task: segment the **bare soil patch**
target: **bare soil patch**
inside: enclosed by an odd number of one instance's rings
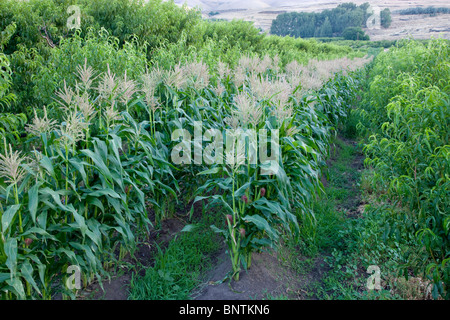
[[[241,272],[239,281],[229,280],[224,280],[232,268],[228,254],[223,250],[221,254],[218,258],[218,263],[215,269],[209,274],[207,282],[196,292],[191,296],[196,300],[245,300],[278,299],[314,299],[306,289],[313,283],[319,281],[326,270],[323,266],[323,259],[320,257],[315,260],[314,267],[306,274],[300,275],[293,270],[287,265],[283,263],[276,251],[267,251],[254,254],[251,268],[246,271]]]

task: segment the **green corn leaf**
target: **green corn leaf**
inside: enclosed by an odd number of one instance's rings
[[[121,197],[119,194],[112,189],[108,188],[101,188],[103,189],[92,192],[87,193],[88,196],[91,197],[96,197],[105,196],[113,198],[120,199]]]
[[[199,173],[196,174],[198,175],[213,175],[218,173],[221,172],[221,167],[214,167],[214,168],[203,171]]]
[[[108,147],[105,141],[101,140],[98,138],[94,138],[94,147],[95,153],[100,155],[102,159],[107,159],[108,153]]]
[[[134,180],[128,180],[127,182],[131,184],[133,186],[132,191],[137,193],[138,198],[144,208],[145,206],[145,196],[144,194],[133,181]],[[173,195],[174,194],[176,196],[174,191]]]
[[[89,229],[85,232],[91,240],[100,248],[101,248],[102,244],[102,235],[100,231],[101,224],[96,220],[92,219],[91,219],[86,222],[86,223]]]
[[[94,270],[96,270],[97,262],[97,260],[92,250],[89,246],[75,242],[69,242],[70,245],[74,248],[79,250],[83,250],[85,253],[85,255],[90,266],[94,268]]]
[[[36,291],[40,294],[41,294],[41,292],[32,276],[33,272],[33,268],[29,262],[27,260],[26,262],[22,264],[21,271],[22,276],[24,277],[27,282],[31,284]]]
[[[47,210],[45,210],[41,212],[37,218],[37,223],[40,228],[44,230],[46,230],[47,224]]]
[[[81,176],[82,178],[83,183],[84,181],[85,186],[88,185],[87,179],[87,175],[85,169],[85,165],[89,165],[89,164],[77,158],[73,158],[69,159],[69,162]],[[76,190],[76,189],[77,188],[73,189]]]
[[[14,290],[14,292],[20,299],[25,300],[26,298],[26,297],[23,285],[19,278],[15,277],[16,278],[6,280],[6,283],[10,285]]]
[[[114,218],[117,223],[120,227],[121,228],[114,228],[118,231],[123,235],[125,241],[130,244],[133,244],[135,239],[133,234],[130,229],[128,224],[124,221],[118,215],[114,215]]]
[[[226,239],[229,235],[228,232],[222,229],[220,229],[214,225],[209,226],[211,227],[211,228],[214,232],[222,234]]]
[[[48,287],[45,279],[45,274],[47,266],[46,265],[41,263],[42,264],[38,264],[38,271],[40,280],[44,288]]]
[[[17,245],[18,247],[17,239],[15,238],[8,238],[5,243],[4,246],[5,253],[7,257],[6,263],[5,263],[11,273],[11,279],[15,278],[16,277],[17,269],[17,256],[18,250]]]
[[[218,202],[219,202],[224,205],[225,209],[231,213],[232,214],[234,214],[234,212],[230,205],[226,202],[222,195],[215,195],[213,196],[196,196],[196,198],[194,200],[193,204],[199,201],[210,198],[214,200],[209,203],[208,202],[208,206],[213,203]]]
[[[19,204],[17,205],[13,205],[8,207],[8,208],[3,214],[1,219],[2,227],[2,232],[5,236],[7,233],[7,231],[13,222],[13,221],[18,210],[20,209],[21,205]]]
[[[40,165],[51,175],[49,176],[55,177],[55,174],[53,165],[51,160],[47,156],[43,156],[41,160],[40,161]]]
[[[99,154],[95,153],[90,150],[81,150],[81,154],[82,153],[88,157],[94,162],[95,166],[91,166],[97,169],[106,179],[108,183],[111,187],[113,178],[110,171],[103,160],[100,156]]]
[[[76,223],[68,224],[71,226],[79,229],[82,234],[83,238],[85,235],[87,230],[88,230],[87,226],[85,222],[85,218],[78,213],[75,209],[72,204],[69,204],[68,206],[69,210],[73,215]]]
[[[260,210],[267,215],[275,214],[286,224],[290,222],[293,222],[297,230],[298,228],[298,224],[296,216],[287,210],[284,209],[279,203],[271,201],[265,198],[261,198],[252,204],[252,206]]]
[[[115,161],[110,161],[109,164],[109,166],[112,178],[115,183],[123,190],[124,188],[123,184],[125,176],[126,178],[127,176],[127,172],[123,170],[122,171],[122,166],[118,163],[113,162]]]
[[[258,239],[260,238],[253,238],[251,241],[251,243],[257,246],[257,247],[266,246],[272,247],[274,243],[270,239],[266,238]]]
[[[22,234],[22,238],[23,237],[30,235],[39,234],[46,238],[50,239],[54,241],[59,241],[58,239],[43,229],[38,227],[32,227]]]
[[[246,193],[246,190],[252,185],[252,181],[251,181],[242,185],[239,189],[235,191],[235,197],[239,198]],[[253,180],[253,179],[254,178],[250,179]]]
[[[177,196],[174,190],[170,187],[163,183],[158,180],[157,180],[154,182],[163,188],[163,189],[168,191],[169,192],[175,197],[177,197]]]
[[[0,283],[2,283],[6,281],[6,280],[11,278],[11,274],[9,273],[0,273]]]
[[[63,254],[68,258],[71,263],[77,263],[77,258],[74,252],[65,248],[58,248],[55,253],[58,254],[64,253]]]
[[[256,227],[262,231],[264,231],[268,234],[271,239],[277,239],[278,237],[277,231],[271,227],[267,220],[262,217],[258,215],[248,215],[243,218],[244,222],[249,222],[253,223]]]
[[[43,195],[47,195],[51,196],[57,206],[61,209],[65,211],[70,211],[67,207],[67,206],[62,203],[62,199],[65,194],[67,194],[68,193],[64,190],[59,190],[55,191],[47,187],[42,189],[41,190],[40,188],[39,193]]]
[[[114,198],[108,197],[107,196],[107,200],[110,205],[114,208],[115,212],[115,214],[117,214],[121,215],[125,208],[123,208],[122,203],[120,200]]]
[[[35,225],[36,221],[36,215],[38,204],[38,196],[39,184],[36,184],[28,190],[29,200],[28,206],[29,212],[31,216],[32,220]]]
[[[92,194],[90,194],[90,195],[86,197],[86,203],[90,205],[93,205],[99,208],[103,214],[104,212],[105,214],[105,209],[101,201],[96,197],[92,197]]]

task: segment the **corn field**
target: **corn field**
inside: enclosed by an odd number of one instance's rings
[[[81,267],[84,286],[95,278],[106,277],[113,249],[117,247],[121,253],[134,251],[138,236],[175,212],[173,204],[195,198],[196,202],[210,197],[209,205],[219,202],[229,223],[227,230],[219,230],[229,245],[236,279],[242,262],[245,268],[250,267],[252,252],[260,247],[273,245],[279,237],[278,225],[293,233],[299,228],[295,213],[312,214],[307,202],[321,187],[319,179],[322,163],[327,154],[332,124],[345,115],[347,106],[354,98],[355,80],[335,73],[327,64],[347,70],[350,61],[319,62],[313,60],[306,68],[291,62],[286,73],[282,73],[276,59],[242,56],[235,71],[223,62],[214,73],[202,61],[176,65],[169,71],[155,67],[142,74],[136,80],[114,74],[111,70],[99,75],[88,63],[77,66],[77,81],[74,87],[65,85],[55,93],[56,104],[52,112],[56,117],[49,117],[49,110],[44,106],[25,127],[33,151],[25,153],[18,150],[5,140],[1,160],[1,175],[4,180],[2,191],[2,228],[3,242],[1,247],[5,298],[39,297],[44,299],[51,298],[51,283],[72,264]],[[260,129],[278,129],[280,158],[276,159],[281,169],[273,176],[259,176],[260,166],[241,161],[230,165],[208,165],[208,160],[197,165],[175,166],[169,158],[176,145],[172,138],[173,129],[184,129],[193,134],[199,121],[203,130]],[[250,146],[232,152],[248,154]],[[326,81],[329,86],[322,92],[316,92]],[[148,210],[154,211],[154,218],[150,220]],[[204,149],[206,141],[199,141]]]
[[[302,54],[272,43],[291,40],[264,39],[249,33],[255,38],[236,44],[243,47],[250,41],[257,43],[245,50],[227,51],[227,42],[211,38],[200,45],[185,35],[179,39],[156,42],[152,35],[140,35],[152,43],[146,47],[136,39],[124,40],[112,35],[102,26],[99,30],[76,31],[69,37],[60,39],[55,48],[33,49],[18,45],[13,54],[6,51],[12,33],[23,30],[14,23],[2,35],[0,59],[0,138],[0,295],[2,300],[29,299],[53,299],[58,292],[65,298],[77,299],[77,289],[68,286],[70,270],[75,266],[80,271],[82,288],[109,278],[115,265],[127,255],[132,255],[151,230],[175,215],[177,205],[188,206],[192,215],[194,204],[221,212],[226,227],[211,226],[226,243],[232,267],[231,277],[238,282],[240,273],[252,267],[252,254],[266,248],[276,248],[284,236],[299,238],[303,220],[316,221],[312,203],[324,190],[321,180],[330,154],[330,143],[350,114],[358,113],[361,118],[357,129],[368,134],[366,165],[374,169],[373,186],[390,199],[410,208],[410,214],[403,218],[407,232],[413,233],[424,247],[425,274],[434,282],[434,297],[448,295],[450,223],[449,212],[449,62],[448,41],[434,39],[426,46],[413,41],[373,58],[346,48],[309,46]],[[170,9],[190,20],[191,14]],[[19,87],[29,81],[33,86]]]

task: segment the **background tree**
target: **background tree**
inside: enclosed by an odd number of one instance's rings
[[[326,17],[325,21],[321,27],[320,36],[321,37],[332,37],[333,33],[332,26],[328,17]]]
[[[284,36],[288,35],[296,37],[308,38],[311,37],[323,37],[342,36],[342,32],[349,27],[365,27],[365,23],[369,15],[367,11],[370,6],[368,2],[358,6],[353,3],[343,3],[334,8],[325,10],[319,13],[293,12],[278,15],[276,19],[273,20],[271,30],[272,34]],[[384,10],[382,20],[387,27],[390,22],[390,14],[389,10]]]
[[[349,40],[369,40],[370,38],[369,36],[365,34],[363,30],[359,27],[349,27],[345,29],[342,35],[343,35],[344,39]]]
[[[391,24],[392,20],[391,18],[391,14],[389,8],[385,8],[385,9],[381,11],[380,15],[381,25],[384,28],[388,28]]]

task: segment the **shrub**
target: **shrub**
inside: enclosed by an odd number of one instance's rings
[[[336,8],[329,10],[325,10],[320,13],[294,12],[280,14],[272,21],[271,32],[272,34],[284,36],[288,35],[296,37],[308,38],[309,37],[329,37],[333,35],[340,36],[345,29],[349,27],[364,27],[369,15],[367,11],[369,4],[367,3],[358,6],[353,3],[341,3]]]
[[[344,30],[342,34],[345,40],[370,40],[369,36],[365,34],[363,30],[359,27],[349,27]]]
[[[431,41],[426,45],[412,40],[400,48],[393,48],[387,53],[380,54],[369,74],[370,89],[363,103],[362,113],[366,122],[366,129],[372,131],[365,149],[367,156],[366,163],[375,169],[373,183],[377,190],[382,190],[388,194],[389,198],[410,210],[409,223],[411,233],[415,234],[418,243],[423,245],[424,268],[418,271],[424,273],[428,279],[434,283],[432,292],[435,299],[440,295],[448,299],[450,279],[448,264],[450,260],[449,251],[450,244],[449,229],[449,184],[447,172],[449,172],[449,124],[450,114],[448,88],[450,78],[448,41],[440,39]]]

